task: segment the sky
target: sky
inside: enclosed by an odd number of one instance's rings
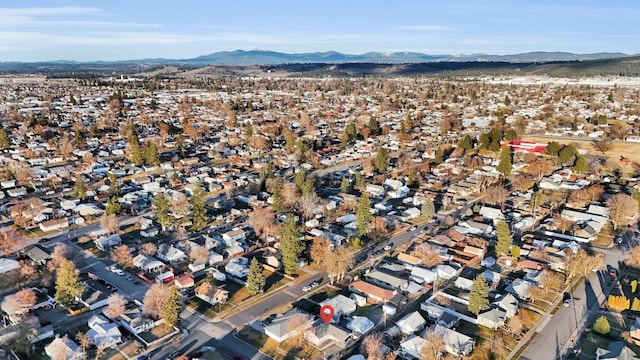
[[[110,0],[102,1],[40,0],[0,1],[0,61],[93,60],[119,60],[153,58],[185,59],[220,51],[261,49],[292,53],[335,51],[351,54],[359,54],[371,51],[384,52],[412,51],[434,55],[485,54],[512,54],[533,51],[563,51],[577,53],[611,52],[640,53],[640,30],[636,24],[640,14],[640,2],[633,0],[616,1],[590,0],[492,0],[416,0],[325,0],[319,1],[297,0],[222,0]]]

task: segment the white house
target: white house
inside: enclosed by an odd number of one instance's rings
[[[239,229],[234,229],[229,231],[222,234],[222,239],[224,243],[227,247],[233,246],[235,242],[237,242],[245,239],[245,234],[243,230]]]
[[[298,314],[302,314],[307,317],[307,322],[301,326],[301,329],[305,329],[311,326],[313,322],[313,316],[308,314],[299,312],[299,311],[296,307],[288,312],[279,316],[274,319],[272,323],[264,327],[264,333],[269,337],[280,343],[284,341],[294,335],[298,331],[292,331],[288,325],[289,320],[294,316]]]
[[[66,336],[55,338],[51,343],[44,348],[45,352],[51,359],[60,360],[80,360],[84,359],[84,355],[82,349],[72,340]]]
[[[347,316],[351,314],[356,311],[356,304],[354,300],[347,297],[339,294],[323,301],[319,304],[321,307],[325,305],[330,305],[334,310],[332,322],[339,322],[342,316]]]
[[[122,341],[120,332],[118,328],[118,325],[109,321],[101,315],[95,315],[89,319],[88,324],[90,328],[86,333],[90,342],[100,349],[113,348]]]
[[[225,271],[229,274],[237,278],[243,278],[247,277],[249,272],[249,268],[245,265],[240,264],[236,261],[232,261],[225,265]]]
[[[417,332],[423,329],[426,324],[425,319],[416,311],[408,314],[399,320],[396,324],[400,329],[403,334],[409,335]]]
[[[177,248],[172,245],[168,247],[164,244],[160,246],[156,255],[160,259],[166,261],[170,263],[174,263],[182,260],[186,258],[186,254],[181,250]]]

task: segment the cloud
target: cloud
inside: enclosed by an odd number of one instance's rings
[[[448,26],[438,25],[401,25],[403,26],[398,26],[395,28],[402,30],[423,31],[450,31],[457,30],[456,28]]]

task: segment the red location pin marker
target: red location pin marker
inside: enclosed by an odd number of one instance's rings
[[[334,314],[334,310],[332,306],[329,305],[325,305],[321,307],[320,312],[320,316],[325,323],[329,324],[333,318]]]

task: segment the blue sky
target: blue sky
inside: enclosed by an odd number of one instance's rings
[[[168,58],[188,58],[223,50],[262,49],[286,52],[309,52],[333,50],[346,53],[413,51],[431,54],[509,54],[533,51],[565,51],[578,53],[611,52],[640,53],[640,31],[636,23],[640,15],[640,2],[591,0],[573,1],[524,0],[516,1],[456,1],[436,0],[408,1],[372,0],[364,1],[336,0],[309,1],[303,0],[291,1],[140,0],[76,1],[70,0],[6,1],[0,4],[0,61],[81,60],[115,60],[163,57]]]

